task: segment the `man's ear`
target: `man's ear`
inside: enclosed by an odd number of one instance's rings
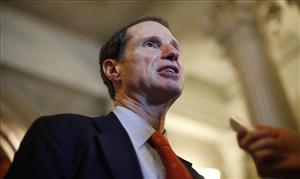
[[[112,81],[119,81],[120,79],[120,67],[118,65],[118,61],[116,60],[111,59],[107,59],[105,60],[104,61],[102,66],[103,70],[103,71],[106,76],[106,77]]]

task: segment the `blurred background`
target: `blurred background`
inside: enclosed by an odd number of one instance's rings
[[[109,112],[113,106],[107,91],[100,77],[98,63],[99,49],[111,34],[130,21],[145,15],[155,15],[163,17],[169,21],[173,33],[181,45],[181,58],[185,71],[185,86],[183,94],[174,105],[168,115],[166,127],[170,141],[177,154],[192,162],[195,169],[209,179],[254,179],[258,177],[251,159],[239,149],[235,137],[228,124],[228,117],[233,114],[237,116],[246,123],[260,123],[291,128],[299,132],[300,124],[300,26],[299,1],[295,0],[254,1],[239,0],[221,1],[63,1],[1,1],[1,114],[0,151],[1,155],[0,175],[5,173],[24,134],[34,120],[39,116],[60,113],[77,113],[93,116],[103,115]]]

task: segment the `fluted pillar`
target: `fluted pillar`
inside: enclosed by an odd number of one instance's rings
[[[297,130],[294,118],[281,82],[275,65],[271,58],[267,49],[267,42],[264,40],[263,27],[259,22],[258,9],[259,4],[253,1],[230,1],[222,3],[217,19],[219,27],[219,34],[222,40],[225,44],[229,53],[232,58],[233,62],[237,69],[239,77],[240,78],[250,112],[251,120],[256,123],[268,124],[274,126],[288,127]]]

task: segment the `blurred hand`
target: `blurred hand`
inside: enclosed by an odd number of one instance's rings
[[[256,125],[254,131],[247,131],[244,127],[237,131],[237,136],[238,142],[240,147],[250,154],[254,161],[258,172],[260,176],[265,177],[271,177],[296,178],[300,179],[300,136],[291,130],[282,128],[276,128],[264,125]]]

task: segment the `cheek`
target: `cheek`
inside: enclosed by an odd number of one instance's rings
[[[151,78],[156,80],[159,76],[158,77],[158,73],[157,71],[159,67],[159,61],[160,59],[158,58],[156,58],[150,61],[149,62],[148,67],[149,75],[151,75]]]
[[[134,78],[136,79],[141,78],[145,80],[150,78],[157,78],[157,70],[160,58],[160,56],[153,53],[142,52],[138,52],[138,54],[135,50],[135,53],[132,53],[128,56],[127,57],[128,60],[125,68],[126,72],[127,73],[123,75],[130,75],[124,78]]]
[[[138,61],[136,64],[136,65],[138,68],[139,72],[141,75],[144,74],[148,76],[150,75],[152,76],[156,75],[156,73],[158,66],[159,63],[158,63],[160,59],[159,56],[154,56],[153,54],[143,53],[143,54],[139,56]]]
[[[125,67],[124,65],[124,73],[122,75],[123,79],[126,79],[126,81],[132,81],[130,82],[138,83],[138,81],[145,80],[145,76],[146,77],[150,75],[148,74],[147,73],[148,70],[145,64],[140,62],[136,62],[132,61],[133,62],[129,62]]]

